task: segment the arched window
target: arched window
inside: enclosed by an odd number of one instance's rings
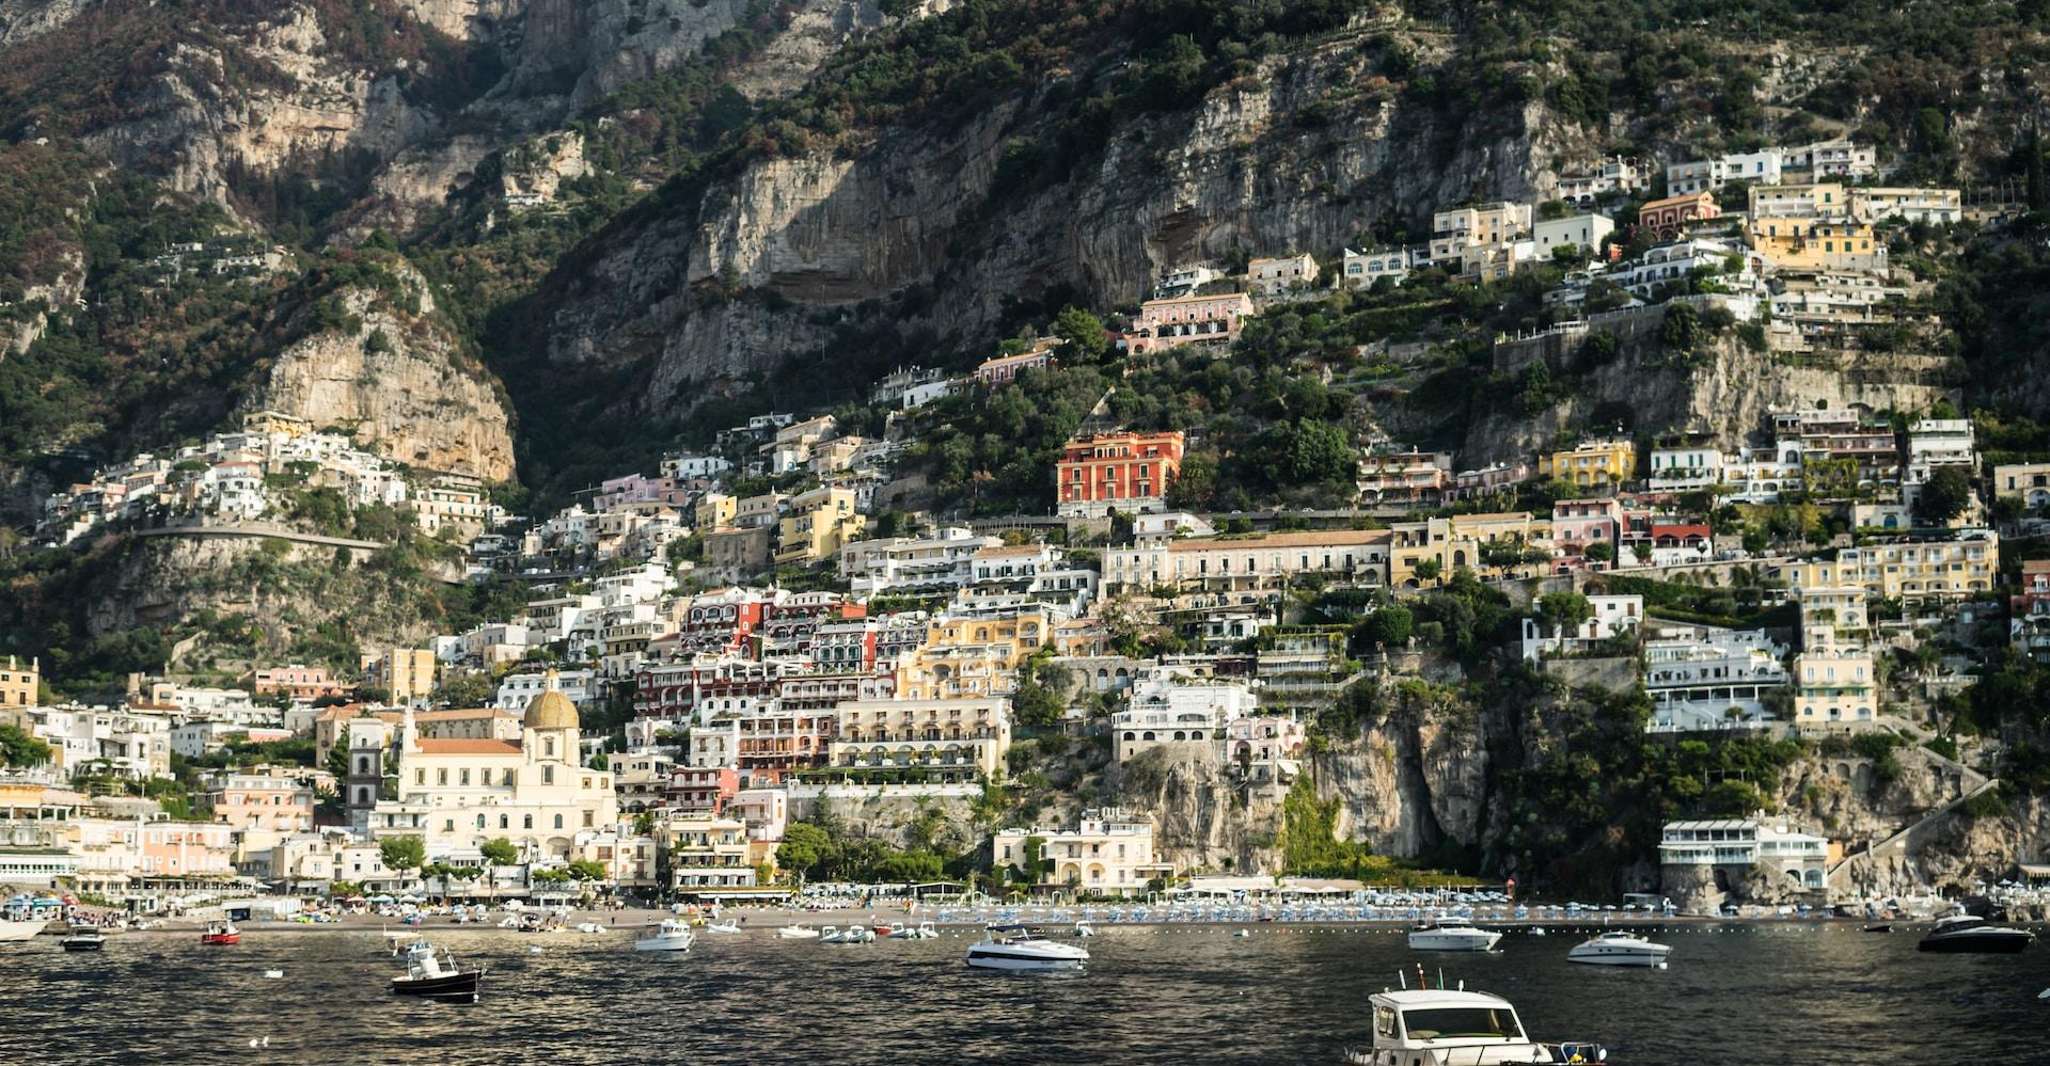
[[[523,828],[530,830],[533,828],[533,817],[531,814],[523,815]]]
[[[476,828],[481,830],[486,828],[486,816],[480,813],[476,818]]]
[[[502,830],[509,829],[509,816],[502,813],[499,817],[499,823],[498,828]]]
[[[563,816],[558,813],[553,817],[553,828],[559,830],[563,828]]]
[[[554,778],[554,766],[543,766],[543,785],[552,785]]]

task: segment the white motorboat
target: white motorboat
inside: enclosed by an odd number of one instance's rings
[[[705,933],[730,935],[742,933],[742,928],[736,923],[708,923],[704,928]]]
[[[847,944],[864,944],[874,942],[877,938],[876,933],[867,926],[853,925],[835,935],[822,934],[820,940],[824,942]],[[827,933],[831,932],[832,927],[826,927]]]
[[[932,922],[926,921],[915,926],[905,925],[895,927],[888,935],[887,939],[929,939],[936,938],[938,934]]]
[[[1514,1008],[1505,998],[1477,991],[1420,989],[1381,992],[1370,996],[1373,1031],[1371,1046],[1347,1048],[1345,1060],[1358,1066],[1385,1066],[1390,1063],[1434,1063],[1487,1066],[1516,1063],[1599,1062],[1606,1060],[1606,1050],[1589,1043],[1542,1044],[1527,1037]]]
[[[576,932],[584,934],[602,934],[608,931],[605,925],[595,922],[580,922],[574,926]]]
[[[654,935],[636,940],[633,945],[634,951],[689,951],[695,939],[687,923],[673,919],[662,921]]]
[[[819,930],[808,927],[794,926],[781,927],[777,931],[777,936],[781,939],[793,940],[797,939],[816,940],[821,939],[821,934]]]
[[[31,940],[44,931],[48,923],[40,920],[0,920],[0,942],[17,942]]]
[[[1569,962],[1614,966],[1664,968],[1667,956],[1671,950],[1669,946],[1652,942],[1642,935],[1623,931],[1606,931],[1570,949],[1568,956]]]
[[[1093,937],[1096,934],[1092,924],[1088,920],[1076,921],[1073,931],[1075,936],[1079,938]]]
[[[1448,918],[1434,923],[1426,923],[1410,930],[1408,934],[1409,949],[1422,951],[1483,952],[1491,950],[1503,936],[1501,932],[1479,929],[1463,919]]]
[[[968,966],[991,969],[1022,971],[1078,970],[1091,958],[1088,951],[1080,946],[1047,940],[1032,929],[1020,926],[991,926],[983,940],[969,947],[966,959]]]

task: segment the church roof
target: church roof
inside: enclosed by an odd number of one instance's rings
[[[574,703],[563,693],[551,687],[534,698],[526,708],[523,724],[525,729],[538,730],[579,729],[579,716]]]
[[[514,741],[491,739],[449,738],[422,738],[417,741],[419,753],[425,755],[519,755],[522,751],[522,743]]]

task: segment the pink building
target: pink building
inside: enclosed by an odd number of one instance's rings
[[[1137,354],[1202,341],[1234,341],[1239,333],[1242,319],[1254,313],[1250,297],[1242,292],[1225,294],[1189,296],[1143,302],[1138,320],[1124,338],[1128,351]]]
[[[1613,567],[1620,552],[1621,504],[1614,498],[1558,500],[1554,505],[1552,520],[1552,536],[1556,557],[1553,564],[1560,573],[1585,568],[1604,569]],[[1607,544],[1611,553],[1610,563],[1599,565],[1585,558],[1586,549],[1598,544]]]
[[[296,699],[315,699],[325,696],[342,694],[347,689],[335,680],[326,667],[312,667],[295,664],[290,666],[255,670],[253,691],[258,696],[283,694]]]
[[[649,477],[636,474],[604,480],[592,502],[592,510],[600,513],[640,503],[654,503],[677,507],[686,506],[690,501],[690,488],[671,477]]]
[[[304,832],[313,830],[315,797],[312,789],[288,777],[227,772],[215,776],[207,794],[216,822],[238,830],[254,829],[281,832]]]
[[[1498,462],[1477,470],[1460,471],[1452,475],[1450,486],[1443,492],[1443,501],[1448,503],[1460,500],[1473,500],[1495,495],[1511,493],[1517,486],[1532,480],[1533,471],[1529,461],[1517,460],[1509,462]]]
[[[1359,462],[1357,485],[1361,501],[1367,505],[1386,504],[1428,504],[1438,501],[1451,483],[1452,455],[1445,453],[1431,453],[1409,450],[1399,452],[1366,454]]]
[[[168,821],[138,823],[137,830],[139,868],[133,873],[146,877],[231,876],[235,873],[233,858],[235,829],[227,824]]]
[[[981,363],[974,372],[974,377],[979,384],[992,388],[1011,382],[1022,371],[1052,368],[1055,362],[1052,352],[1057,342],[1051,338],[1040,338],[1029,351],[995,357]]]
[[[678,767],[673,770],[666,791],[669,809],[686,812],[720,814],[739,791],[738,773],[731,767]]]

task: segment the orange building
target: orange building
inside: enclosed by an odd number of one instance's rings
[[[1646,202],[1640,208],[1638,226],[1649,229],[1663,239],[1675,237],[1691,223],[1720,217],[1720,209],[1712,195],[1706,191],[1694,194],[1675,196]]]
[[[1056,467],[1058,511],[1063,516],[1101,516],[1113,508],[1128,511],[1161,510],[1165,493],[1177,474],[1184,452],[1184,435],[1179,431],[1152,433],[1121,432],[1069,440]]]

